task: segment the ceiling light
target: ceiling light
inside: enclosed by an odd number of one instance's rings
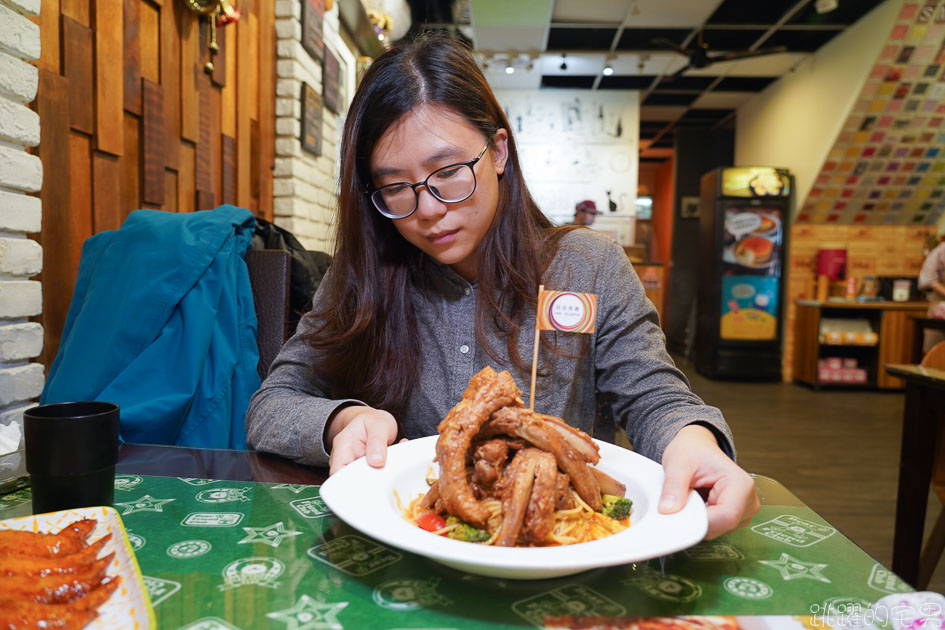
[[[613,66],[609,63],[603,67],[602,74],[605,76],[609,76],[613,75],[614,71]]]
[[[505,73],[510,75],[514,73],[516,71],[515,70],[514,66],[510,63],[508,63],[505,69]]]
[[[566,59],[566,55],[562,54],[562,61],[559,67],[562,71],[566,71],[568,67],[567,64]]]
[[[815,8],[818,14],[822,14],[827,13],[834,10],[838,8],[838,0],[815,0]]]

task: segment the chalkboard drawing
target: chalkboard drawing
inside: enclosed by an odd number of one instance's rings
[[[582,118],[581,105],[580,98],[576,97],[571,101],[566,101],[561,104],[562,110],[562,118],[564,131],[570,133],[581,133],[585,130]]]

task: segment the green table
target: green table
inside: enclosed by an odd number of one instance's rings
[[[119,474],[116,480],[115,504],[132,540],[161,628],[273,628],[278,629],[540,627],[546,615],[652,616],[702,614],[755,615],[816,615],[857,603],[865,607],[883,595],[912,589],[772,480],[757,478],[764,505],[750,526],[726,536],[660,559],[547,580],[517,581],[468,575],[371,540],[333,517],[320,499],[317,486]],[[0,499],[0,519],[29,513],[28,488]]]

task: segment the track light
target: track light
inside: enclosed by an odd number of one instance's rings
[[[603,67],[602,74],[605,76],[609,76],[613,75],[614,71],[613,66],[609,63]]]
[[[566,71],[568,68],[566,60],[566,55],[562,53],[562,61],[559,67],[562,71]]]
[[[512,65],[510,61],[506,66],[505,69],[505,73],[510,75],[514,73],[515,69],[513,65]]]

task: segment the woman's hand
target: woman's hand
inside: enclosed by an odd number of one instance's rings
[[[360,405],[345,407],[336,412],[330,420],[325,437],[326,444],[330,445],[330,476],[356,459],[366,456],[369,465],[376,468],[382,467],[385,463],[387,446],[393,443],[398,433],[398,426],[393,416],[389,412]]]
[[[705,427],[698,425],[689,425],[681,429],[665,449],[662,460],[665,477],[659,508],[662,513],[675,513],[685,505],[690,488],[709,488],[707,497],[708,529],[706,539],[712,539],[749,523],[752,517],[760,508],[753,479],[720,449],[713,433]]]

